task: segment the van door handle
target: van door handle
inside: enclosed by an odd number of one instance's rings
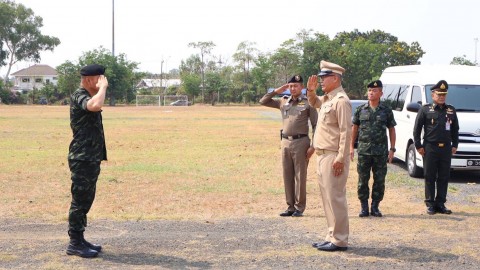
[[[407,115],[407,118],[410,118],[410,115]]]

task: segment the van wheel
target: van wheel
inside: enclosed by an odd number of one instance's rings
[[[423,169],[417,166],[416,163],[416,149],[413,143],[408,147],[407,158],[407,167],[409,175],[416,178],[421,177],[423,173]]]

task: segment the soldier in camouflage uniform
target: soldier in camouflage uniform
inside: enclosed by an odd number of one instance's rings
[[[84,231],[87,224],[87,214],[91,207],[95,197],[97,179],[100,172],[100,165],[102,160],[107,160],[107,156],[101,111],[103,106],[108,85],[107,78],[103,75],[105,71],[105,67],[94,64],[83,67],[80,72],[81,76],[81,87],[74,92],[71,96],[70,109],[70,123],[73,134],[73,139],[70,145],[69,150],[68,159],[72,182],[71,189],[72,199],[68,217],[70,242],[66,252],[69,255],[76,255],[82,257],[88,258],[97,256],[101,250],[101,246],[92,244],[85,240],[84,235]]]
[[[382,217],[382,214],[378,207],[384,196],[385,184],[385,178],[387,171],[387,163],[392,161],[395,150],[396,133],[394,127],[396,124],[392,110],[388,107],[380,103],[380,99],[383,94],[382,89],[383,85],[379,79],[368,84],[368,103],[357,108],[354,114],[352,122],[352,135],[350,147],[350,155],[352,161],[354,156],[354,143],[358,134],[358,156],[357,171],[359,176],[358,189],[358,197],[361,203],[361,210],[358,216],[363,217],[369,216],[368,207],[370,170],[373,174],[373,177],[371,213],[372,216]],[[390,143],[389,151],[386,132],[388,128]]]

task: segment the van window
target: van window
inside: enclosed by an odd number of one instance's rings
[[[384,105],[388,106],[389,107],[393,110],[402,111],[404,105],[408,87],[407,85],[393,84],[387,84],[389,85],[384,85],[383,90],[383,95],[381,99]]]
[[[446,99],[446,103],[454,106],[457,111],[465,111],[480,112],[480,103],[478,102],[480,99],[480,85],[449,85],[448,92]],[[432,98],[430,93],[426,95],[428,103],[432,103]],[[424,89],[430,89],[431,85],[426,85]]]
[[[422,98],[421,89],[419,86],[413,86],[412,91],[412,93],[411,102],[415,102],[420,104],[421,106],[422,102]]]

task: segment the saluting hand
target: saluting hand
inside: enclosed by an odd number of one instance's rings
[[[309,77],[307,84],[307,91],[311,92],[315,91],[318,87],[318,77],[317,75],[313,75]]]
[[[105,90],[108,86],[108,82],[107,78],[103,75],[100,75],[98,81],[96,85],[99,89],[105,88]]]
[[[275,91],[277,94],[281,94],[287,90],[289,86],[288,82],[287,84],[285,84],[282,86],[276,89]]]

